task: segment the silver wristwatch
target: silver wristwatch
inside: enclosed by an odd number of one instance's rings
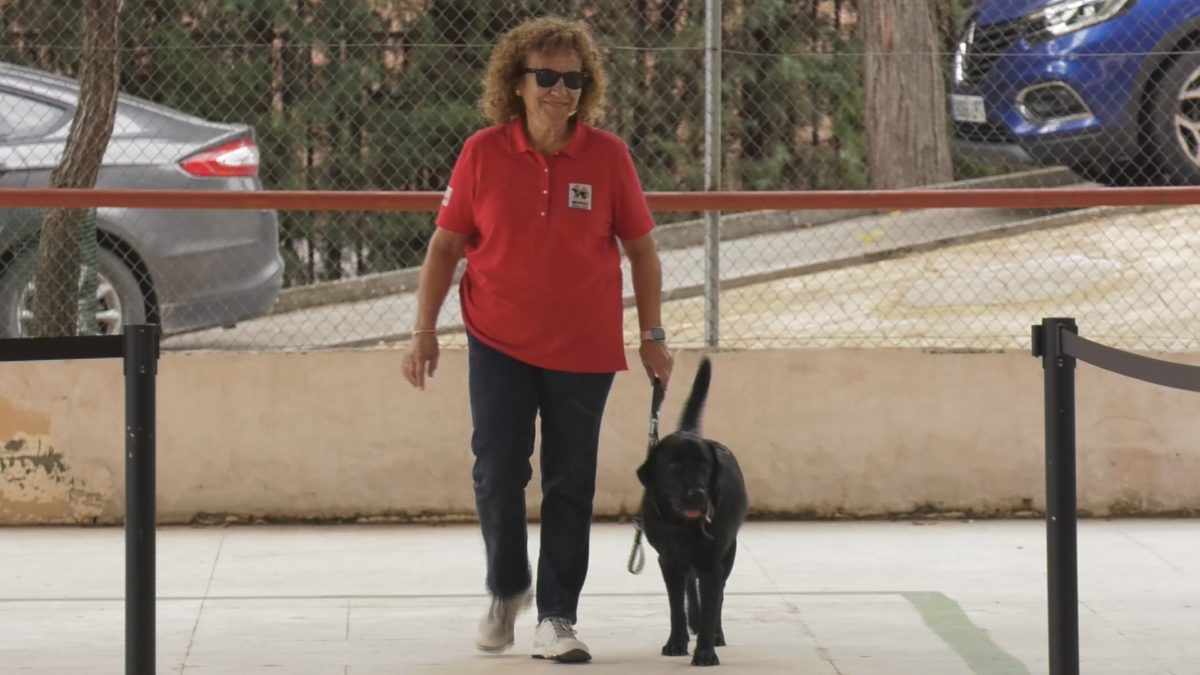
[[[660,327],[655,327],[645,331],[641,332],[641,341],[649,341],[666,342],[666,333],[663,327],[659,326]]]

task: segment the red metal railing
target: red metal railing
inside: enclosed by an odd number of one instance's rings
[[[1098,206],[1167,206],[1200,205],[1200,187],[1160,187],[1152,188],[1055,188],[851,191],[649,192],[647,200],[652,211],[667,212],[831,209],[836,210],[877,210],[963,208],[1080,208]],[[0,207],[45,207],[80,208],[103,207],[202,209],[263,209],[313,211],[435,211],[442,200],[441,192],[243,191],[41,189],[0,189]]]

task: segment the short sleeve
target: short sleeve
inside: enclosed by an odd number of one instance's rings
[[[616,174],[614,178],[614,202],[613,225],[615,234],[622,240],[636,239],[650,232],[655,225],[646,200],[645,195],[627,146],[622,144],[616,151],[617,156],[613,164]]]
[[[435,221],[437,226],[456,233],[470,235],[476,232],[473,203],[475,191],[475,185],[474,136],[466,141],[453,169],[449,183],[445,191]]]

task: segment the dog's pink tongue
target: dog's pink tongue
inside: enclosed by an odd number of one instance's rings
[[[701,514],[700,510],[696,509],[684,509],[684,514],[687,518],[692,519],[698,519]]]

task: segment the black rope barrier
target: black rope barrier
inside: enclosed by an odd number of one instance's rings
[[[1200,367],[1155,359],[1124,351],[1090,341],[1072,332],[1062,332],[1062,342],[1065,353],[1103,369],[1150,383],[1178,389],[1200,392]]]

